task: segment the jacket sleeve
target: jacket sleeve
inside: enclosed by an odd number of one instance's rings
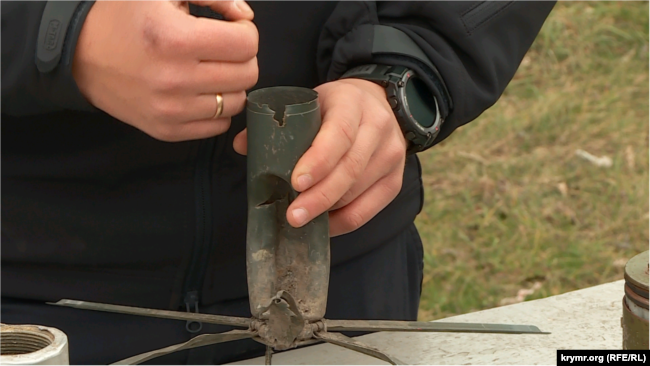
[[[434,143],[442,141],[457,128],[473,120],[497,101],[514,75],[521,61],[531,45],[555,3],[551,2],[504,2],[482,1],[478,2],[400,1],[388,2],[378,1],[374,2],[340,2],[326,23],[320,37],[317,58],[319,73],[322,81],[335,80],[353,66],[369,63],[387,63],[418,67],[423,64],[399,51],[399,45],[380,44],[385,38],[377,37],[377,31],[389,27],[408,36],[419,48],[418,53],[424,53],[434,68],[424,74],[443,85],[438,88],[447,91],[438,96],[445,102],[441,109],[445,121]]]
[[[1,61],[2,75],[2,113],[17,116],[40,114],[68,109],[86,111],[96,111],[94,107],[87,102],[78,89],[71,72],[75,47],[79,33],[92,2],[82,1],[67,2],[59,1],[40,2],[30,1],[10,1],[2,3],[1,10],[2,18],[1,22],[2,36]]]

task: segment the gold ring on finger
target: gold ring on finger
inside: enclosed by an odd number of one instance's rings
[[[223,97],[221,93],[217,93],[216,96],[216,103],[217,101],[216,111],[213,117],[213,119],[216,119],[220,117],[223,111]]]

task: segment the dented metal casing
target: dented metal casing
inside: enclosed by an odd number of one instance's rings
[[[328,286],[330,257],[328,215],[324,213],[301,228],[295,228],[289,225],[286,218],[287,208],[299,194],[291,186],[291,175],[297,162],[310,146],[321,126],[321,119],[317,93],[310,89],[295,87],[271,87],[249,93],[247,105],[248,179],[247,271],[251,313],[255,319],[269,320],[269,304],[279,291],[289,292],[295,300],[304,319],[310,322],[321,320],[325,314]]]

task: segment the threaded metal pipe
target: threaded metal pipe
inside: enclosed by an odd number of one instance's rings
[[[0,364],[27,365],[44,365],[53,364],[68,365],[69,361],[67,336],[62,332],[55,328],[33,325],[12,325],[2,324],[0,327]]]

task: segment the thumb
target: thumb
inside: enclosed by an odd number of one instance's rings
[[[245,129],[236,135],[233,141],[233,147],[236,152],[242,155],[246,155],[247,153],[247,129]]]
[[[239,20],[253,20],[254,14],[249,5],[243,0],[230,0],[226,1],[220,0],[213,1],[201,0],[190,0],[190,2],[197,5],[211,8],[214,11],[224,16],[228,20],[234,21]]]

